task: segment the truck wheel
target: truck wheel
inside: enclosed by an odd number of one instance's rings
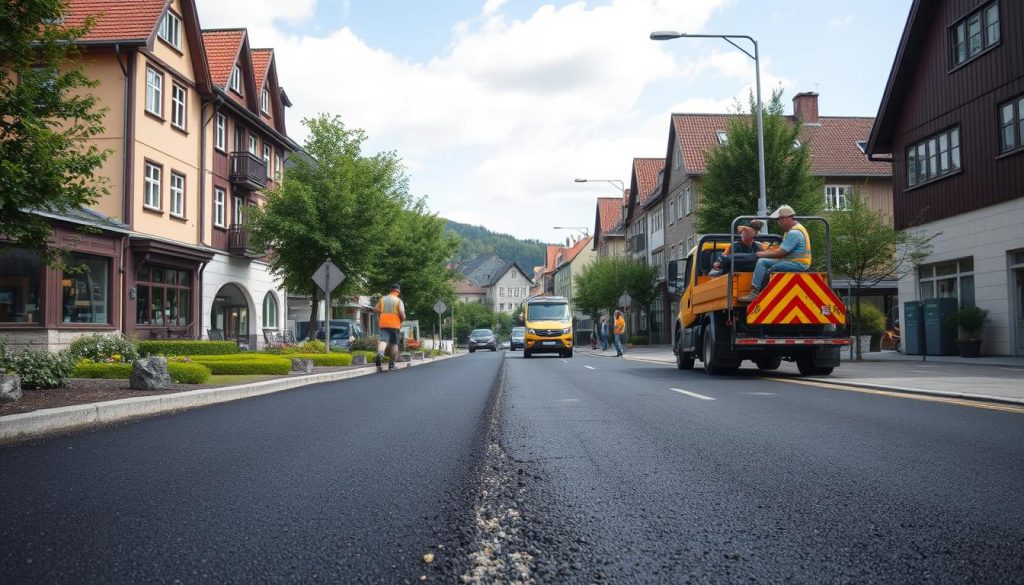
[[[679,337],[677,334],[676,355],[676,361],[677,369],[682,370],[692,370],[695,362],[695,356],[691,353],[683,351],[679,346],[680,344]]]
[[[529,358],[531,357],[531,351],[527,349],[524,348],[523,353],[523,357],[528,359]]]
[[[806,357],[801,357],[797,359],[797,366],[801,375],[808,376],[817,376],[815,375],[825,376],[829,375],[833,372],[834,366],[818,366],[814,365],[813,357],[808,356]]]
[[[734,371],[738,368],[738,364],[734,363],[723,364],[716,349],[715,341],[714,328],[710,326],[703,336],[703,360],[705,372],[710,375],[718,375]]]
[[[772,357],[766,357],[755,360],[755,363],[760,370],[767,371],[775,370],[779,368],[782,360],[781,357],[776,356]]]
[[[568,358],[572,358],[573,356],[574,351],[571,347],[570,349],[566,351],[566,357]]]

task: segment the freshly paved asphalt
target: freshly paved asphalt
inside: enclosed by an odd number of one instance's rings
[[[670,366],[578,355],[572,359],[524,359],[513,353],[506,362],[507,385],[503,397],[502,437],[511,475],[530,479],[511,498],[518,513],[507,548],[529,553],[537,582],[701,583],[1022,583],[1024,574],[1024,408],[1006,406],[1006,411],[762,380],[752,370],[733,377],[707,377],[700,369],[684,373]]]
[[[420,581],[469,582],[605,583],[1022,583],[1024,575],[1024,407],[976,404],[801,385],[786,379],[761,379],[754,371],[714,378],[665,365],[578,354],[571,359],[485,352],[414,369],[313,387],[148,420],[0,448],[0,583],[266,582],[399,583]]]
[[[0,583],[356,583],[417,583],[421,574],[446,583],[455,581],[462,550],[473,540],[473,507],[479,473],[481,435],[486,431],[493,385],[501,366],[501,353],[446,361],[415,368],[305,388],[71,435],[0,447]],[[429,566],[421,558],[429,552],[436,556]]]

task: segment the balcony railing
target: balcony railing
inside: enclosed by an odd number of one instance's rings
[[[243,224],[231,224],[228,231],[228,250],[229,254],[250,257],[255,257],[259,256],[258,252],[250,249],[249,244],[250,234]]]
[[[229,179],[234,185],[250,190],[260,190],[266,187],[267,181],[267,163],[257,156],[248,152],[233,152],[230,156],[231,165]]]

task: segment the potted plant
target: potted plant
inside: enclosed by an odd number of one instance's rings
[[[957,327],[960,333],[956,341],[961,357],[979,357],[982,340],[981,335],[983,328],[990,322],[988,310],[982,309],[976,306],[965,306],[951,314],[948,318],[950,325]]]

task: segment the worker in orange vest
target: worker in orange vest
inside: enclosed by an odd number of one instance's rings
[[[389,370],[395,369],[395,364],[400,350],[399,345],[399,334],[401,325],[406,317],[404,303],[399,297],[401,289],[399,284],[395,283],[391,287],[390,294],[381,298],[373,309],[379,316],[379,326],[381,330],[382,336],[378,344],[378,349],[375,361],[378,371],[382,371],[382,363],[385,352],[390,356]]]
[[[614,337],[613,341],[617,352],[616,357],[623,357],[622,344],[622,337],[625,332],[625,321],[621,310],[614,310],[614,327],[613,331]]]

